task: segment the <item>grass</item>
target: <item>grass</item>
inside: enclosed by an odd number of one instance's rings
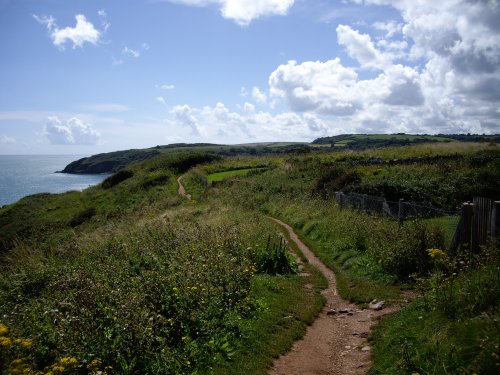
[[[403,198],[424,197],[445,209],[475,194],[496,195],[499,180],[499,154],[496,147],[484,144],[449,142],[346,153],[227,158],[185,151],[143,161],[110,178],[103,186],[58,195],[37,195],[0,209],[0,268],[0,343],[0,373],[14,365],[49,372],[53,367],[65,366],[66,373],[95,371],[125,373],[266,373],[273,359],[290,348],[294,340],[302,335],[323,305],[324,278],[306,263],[307,277],[296,276],[290,257],[284,257],[276,226],[262,216],[267,213],[292,225],[307,245],[336,273],[340,295],[363,305],[375,298],[391,302],[400,300],[401,289],[420,289],[423,297],[409,304],[402,312],[383,321],[373,336],[375,360],[373,374],[442,373],[492,373],[493,354],[498,347],[498,260],[493,256],[499,245],[476,255],[438,256],[441,252],[428,253],[429,248],[447,249],[457,218],[447,217],[398,223],[363,213],[340,209],[332,199],[334,190],[371,191]],[[388,163],[389,158],[439,157],[428,162]],[[178,197],[176,178],[181,175],[192,201]],[[206,189],[209,175],[227,179]],[[314,286],[311,291],[303,289],[306,283]],[[273,261],[261,262],[263,254]],[[286,267],[273,266],[284,261]],[[372,165],[367,160],[383,161]]]
[[[214,182],[218,182],[234,176],[239,176],[246,175],[251,172],[261,171],[264,169],[262,168],[244,168],[246,169],[229,170],[221,172],[209,174],[207,177],[208,183],[211,184]]]

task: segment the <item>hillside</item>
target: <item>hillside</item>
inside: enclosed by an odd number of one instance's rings
[[[99,154],[74,161],[64,168],[61,173],[89,174],[110,173],[117,171],[132,163],[152,158],[159,155],[178,154],[183,154],[191,152],[207,152],[214,155],[225,156],[240,156],[249,155],[254,156],[271,155],[275,155],[292,152],[306,145],[302,143],[294,143],[274,142],[272,143],[260,143],[240,145],[220,145],[204,143],[192,144],[187,144],[181,143],[162,146],[157,146],[153,148],[128,150]]]
[[[290,225],[321,262],[334,271],[339,295],[355,304],[352,320],[371,315],[367,305],[375,299],[384,301],[388,311],[401,311],[383,319],[374,332],[358,332],[356,347],[339,347],[348,356],[367,347],[375,356],[369,373],[404,375],[411,373],[496,373],[500,292],[498,245],[494,240],[472,254],[465,245],[450,253],[449,247],[458,222],[457,210],[461,203],[477,195],[498,200],[500,188],[500,152],[495,144],[451,141],[358,150],[304,152],[303,144],[265,144],[240,146],[180,145],[148,149],[159,154],[138,162],[130,162],[98,185],[81,192],[32,195],[0,210],[0,373],[37,371],[69,373],[148,374],[167,373],[266,374],[276,358],[289,350],[323,309],[326,280],[304,257],[270,216]],[[338,191],[377,195],[391,201],[402,200],[439,209],[441,216],[415,216],[401,223],[385,215],[341,208],[334,195]],[[177,194],[179,176],[191,199]],[[329,314],[326,322],[341,322],[343,317]],[[240,152],[246,155],[224,156],[222,152]],[[98,155],[93,160],[106,160]]]
[[[397,134],[347,134],[328,137],[318,138],[311,143],[314,145],[327,145],[334,149],[341,149],[360,150],[372,148],[377,148],[395,146],[406,146],[416,144],[439,142],[449,142],[453,141],[470,142],[500,142],[500,135],[472,135],[468,134],[452,135],[415,135],[399,133]]]

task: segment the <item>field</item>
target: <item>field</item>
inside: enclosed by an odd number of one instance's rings
[[[97,186],[81,192],[32,196],[0,209],[0,372],[142,374],[172,373],[193,374],[265,374],[276,356],[287,351],[322,309],[325,281],[321,274],[306,262],[307,277],[298,275],[296,259],[287,251],[280,228],[265,216],[274,216],[293,226],[307,245],[336,273],[340,295],[364,307],[374,299],[384,300],[389,305],[403,305],[401,311],[383,319],[371,336],[374,358],[371,374],[406,374],[495,373],[498,369],[498,322],[500,294],[498,244],[493,242],[474,254],[464,248],[451,255],[447,251],[458,217],[412,220],[401,224],[383,217],[347,209],[341,210],[333,197],[335,191],[342,190],[432,204],[442,209],[456,210],[461,203],[477,195],[498,199],[500,172],[500,152],[494,144],[449,141],[334,153],[315,152],[228,156],[201,149],[185,147],[128,165]],[[180,176],[192,200],[178,196],[176,179]]]

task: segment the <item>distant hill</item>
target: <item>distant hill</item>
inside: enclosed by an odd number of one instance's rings
[[[375,148],[393,146],[402,146],[422,143],[458,141],[465,142],[496,142],[500,141],[500,135],[482,135],[460,134],[450,135],[446,134],[430,135],[413,135],[401,133],[395,134],[348,134],[318,138],[311,143],[314,145],[328,145],[333,149],[344,149],[359,150],[371,148]]]
[[[167,145],[157,146],[145,149],[133,149],[99,154],[77,160],[69,164],[60,172],[74,174],[90,174],[113,173],[134,162],[145,160],[164,154],[193,152],[210,153],[220,156],[225,156],[264,155],[298,152],[302,153],[310,151],[307,143],[283,142],[270,142],[266,143],[259,143],[236,145],[222,145],[206,143],[197,143],[193,144],[179,143]]]

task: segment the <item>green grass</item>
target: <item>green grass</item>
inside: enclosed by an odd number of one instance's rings
[[[400,375],[416,372],[420,374],[495,374],[500,370],[498,349],[500,342],[498,321],[500,309],[500,286],[498,254],[496,259],[473,270],[468,270],[456,277],[434,278],[434,286],[421,297],[406,307],[400,312],[383,320],[376,329],[372,338],[374,346],[374,365],[369,374]]]
[[[127,166],[127,171],[110,178],[104,187],[96,186],[81,192],[32,196],[0,209],[0,268],[0,322],[9,328],[8,338],[32,339],[32,347],[25,351],[18,340],[7,351],[0,349],[1,373],[15,358],[24,358],[26,365],[42,370],[60,362],[61,356],[75,357],[82,372],[94,360],[100,359],[99,371],[109,364],[119,373],[266,373],[274,357],[286,351],[305,331],[325,302],[319,292],[326,285],[323,277],[306,263],[305,267],[310,276],[271,275],[281,268],[258,268],[260,256],[278,243],[278,227],[263,217],[266,213],[289,223],[317,255],[336,272],[340,295],[363,305],[374,298],[398,302],[402,289],[417,288],[424,295],[397,315],[383,321],[373,337],[375,360],[373,374],[443,373],[490,373],[494,349],[498,347],[498,261],[486,250],[475,256],[461,253],[442,259],[431,258],[426,249],[433,247],[446,249],[454,232],[455,216],[398,223],[364,213],[339,209],[331,195],[338,189],[429,199],[441,207],[452,207],[475,194],[495,197],[500,179],[499,153],[493,145],[451,142],[363,151],[322,154],[224,158],[200,153],[200,149],[233,153],[227,146],[200,145],[195,154],[181,145],[175,153],[160,148],[161,156]],[[412,163],[389,163],[385,160],[428,156],[447,157]],[[178,196],[176,179],[181,174],[192,202]],[[209,175],[223,179],[245,176],[204,189]],[[305,283],[314,285],[313,290],[304,290]],[[278,145],[257,145],[263,149]],[[378,164],[366,163],[374,158]]]
[[[238,176],[246,175],[251,172],[262,170],[264,169],[262,168],[244,168],[246,169],[228,170],[226,171],[209,174],[207,177],[208,183],[211,184],[214,182],[219,182],[231,177]]]

